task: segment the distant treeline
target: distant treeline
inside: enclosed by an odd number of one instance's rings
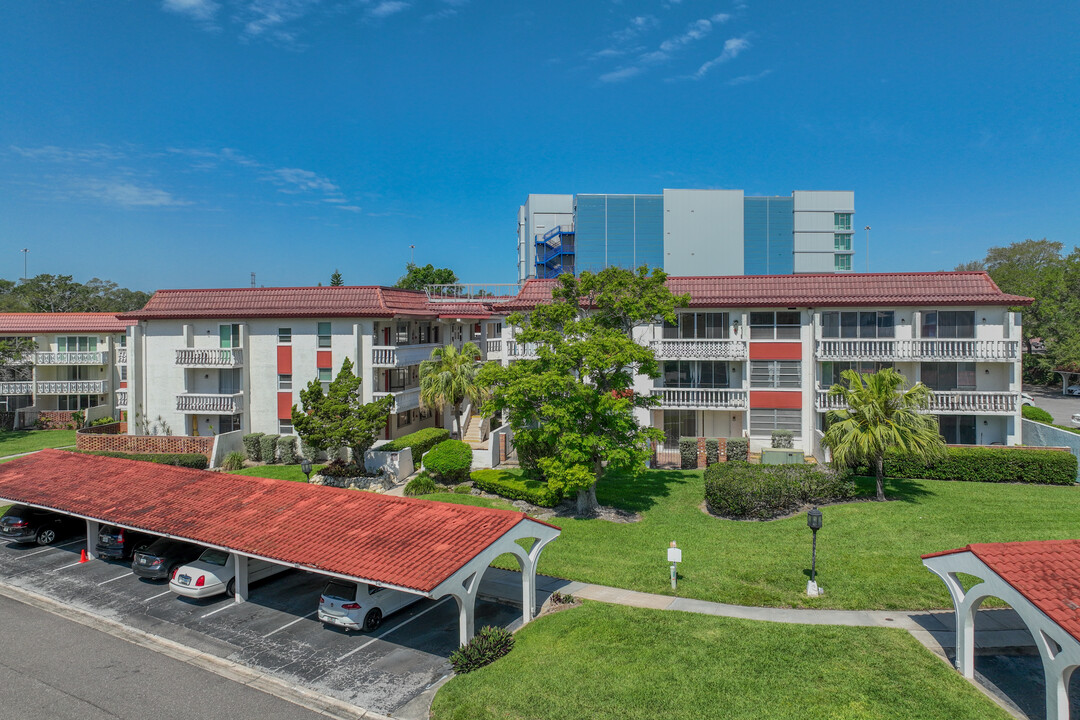
[[[74,282],[71,275],[41,274],[32,278],[16,281],[0,279],[0,312],[123,312],[141,309],[150,298],[151,293],[123,288],[113,282],[94,278],[85,283]]]

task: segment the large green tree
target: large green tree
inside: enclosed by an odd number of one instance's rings
[[[406,265],[406,274],[398,279],[394,287],[413,290],[422,290],[427,286],[441,284],[453,284],[459,282],[456,274],[449,268],[435,268],[431,263],[421,267],[411,262]]]
[[[634,414],[636,409],[649,410],[658,404],[657,398],[633,392],[634,376],[659,377],[659,367],[652,349],[633,340],[634,327],[664,320],[675,322],[675,308],[687,304],[689,296],[674,296],[665,285],[666,273],[642,267],[635,271],[611,267],[596,273],[585,271],[578,277],[565,273],[554,288],[552,302],[539,305],[527,316],[515,313],[508,320],[517,329],[516,341],[536,346],[537,359],[515,361],[506,367],[487,365],[481,373],[482,381],[491,387],[492,397],[485,405],[485,415],[507,410],[521,462],[539,469],[553,488],[566,492],[577,491],[577,512],[588,515],[597,507],[596,484],[610,473],[639,471],[650,455],[650,442],[663,440],[662,430],[639,425]]]
[[[940,434],[936,417],[927,413],[933,392],[920,382],[908,389],[905,377],[892,368],[884,368],[876,373],[863,375],[853,370],[844,370],[841,375],[842,381],[829,388],[829,396],[840,397],[847,408],[829,411],[826,416],[827,427],[821,443],[831,450],[833,462],[843,466],[867,465],[874,469],[876,481],[876,500],[885,501],[883,482],[885,453],[891,449],[928,460],[940,456],[944,451],[944,441]]]
[[[458,437],[463,439],[461,415],[461,404],[467,398],[472,398],[475,403],[482,402],[485,391],[479,380],[481,353],[475,344],[470,342],[464,344],[460,352],[453,344],[433,349],[430,359],[422,361],[419,368],[420,396],[421,402],[431,410],[440,410],[447,405],[453,406],[457,427]]]
[[[344,447],[351,451],[353,463],[362,464],[364,452],[373,445],[378,434],[384,427],[393,405],[393,396],[388,396],[367,404],[362,403],[360,397],[361,380],[353,372],[353,363],[346,357],[339,372],[324,393],[321,383],[316,379],[309,382],[306,388],[300,391],[301,406],[293,405],[291,414],[294,427],[303,441],[318,450],[329,451]]]
[[[85,283],[76,282],[70,275],[42,274],[17,283],[0,279],[0,310],[11,312],[126,312],[142,308],[150,298],[149,293],[121,288],[114,282],[93,278]]]

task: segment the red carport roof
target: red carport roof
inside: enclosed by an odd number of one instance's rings
[[[278,480],[233,475],[54,450],[46,450],[0,465],[0,498],[40,506],[160,534],[166,534],[263,558],[428,593],[521,521],[541,523],[523,513],[399,497]]]
[[[998,543],[984,543],[970,544],[963,548],[922,555],[923,559],[966,552],[970,552],[1069,634],[1080,641],[1080,540],[1059,540]]]
[[[0,313],[0,335],[21,335],[72,332],[92,332],[123,333],[134,321],[121,320],[116,313]]]

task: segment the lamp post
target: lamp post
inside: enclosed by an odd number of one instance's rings
[[[807,585],[807,592],[808,596],[815,597],[822,594],[816,583],[816,533],[822,527],[823,521],[823,514],[818,508],[814,507],[807,514],[807,523],[813,534],[812,545],[812,560],[811,577]]]
[[[305,474],[307,482],[310,482],[310,474],[312,470],[312,464],[310,460],[306,457],[302,459],[300,464],[302,472]]]
[[[867,273],[871,272],[870,271],[870,234],[871,226],[865,226],[867,247],[867,255],[866,259]]]

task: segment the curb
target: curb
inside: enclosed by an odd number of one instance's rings
[[[207,653],[196,651],[184,645],[91,613],[81,609],[61,604],[48,597],[0,582],[0,596],[52,613],[86,626],[221,676],[336,720],[393,720],[393,718],[346,702],[324,694],[294,686],[280,679],[238,663]]]

